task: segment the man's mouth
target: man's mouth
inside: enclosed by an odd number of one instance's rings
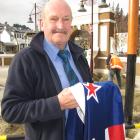
[[[52,33],[56,33],[67,34],[67,31],[60,29],[56,29],[58,30],[53,30]]]

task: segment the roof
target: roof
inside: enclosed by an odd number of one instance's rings
[[[7,42],[9,43],[4,43],[5,46],[18,46],[16,44],[12,42]]]
[[[33,30],[29,29],[26,29],[28,30],[20,28],[11,26],[7,23],[3,24],[0,23],[0,32],[1,34],[4,29],[5,28],[7,32],[11,35],[12,31],[13,32],[19,33],[17,32],[21,33],[24,33],[29,31],[29,32]]]

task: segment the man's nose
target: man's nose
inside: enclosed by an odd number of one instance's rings
[[[60,29],[62,29],[64,27],[64,23],[62,19],[59,19],[57,23],[57,27]]]

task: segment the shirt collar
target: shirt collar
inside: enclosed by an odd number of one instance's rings
[[[48,55],[52,57],[51,58],[54,60],[59,56],[57,55],[60,49],[54,46],[52,43],[48,42],[48,40],[46,39],[44,39],[43,45],[45,52],[47,52]],[[67,43],[65,47],[66,51],[67,49],[69,53],[69,58],[70,56],[70,51],[68,43]]]

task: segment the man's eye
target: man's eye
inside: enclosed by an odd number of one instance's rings
[[[55,18],[51,18],[50,21],[57,21],[59,19]]]
[[[63,21],[70,21],[70,18],[69,17],[65,17],[64,19],[63,17]]]

